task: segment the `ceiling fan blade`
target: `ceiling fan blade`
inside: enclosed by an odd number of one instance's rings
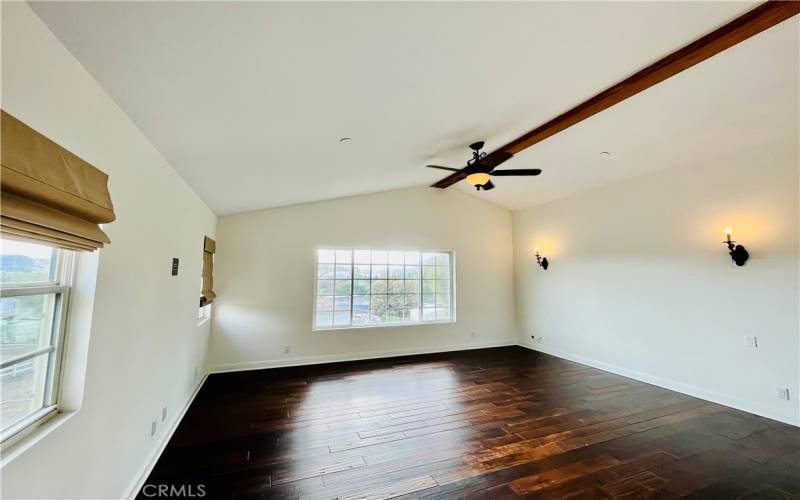
[[[491,172],[490,175],[495,176],[536,176],[542,173],[540,169],[509,169],[507,170],[496,170]]]
[[[447,177],[443,178],[430,186],[433,187],[444,189],[466,178],[467,174],[461,171],[457,171]]]
[[[487,181],[485,184],[481,185],[481,190],[485,190],[484,191],[493,189],[496,187],[495,186],[491,181]]]
[[[491,169],[495,168],[499,165],[512,158],[514,154],[501,150],[499,150],[494,152],[487,155],[479,160],[479,164],[483,166]]]
[[[453,168],[435,165],[426,165],[427,168],[431,168],[445,170],[454,172],[458,172],[461,170],[459,169]]]

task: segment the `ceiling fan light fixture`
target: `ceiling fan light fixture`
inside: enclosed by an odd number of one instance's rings
[[[473,186],[481,186],[485,184],[490,181],[490,174],[482,172],[477,173],[472,173],[466,177],[467,182]]]

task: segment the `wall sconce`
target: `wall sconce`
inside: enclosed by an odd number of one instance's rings
[[[546,257],[542,257],[539,252],[539,247],[535,247],[535,254],[536,260],[539,266],[543,268],[545,270],[547,270],[549,263]]]
[[[729,254],[733,261],[738,266],[743,266],[749,258],[749,252],[741,245],[736,244],[731,238],[732,231],[732,227],[727,227],[723,230],[726,235],[726,241],[722,242],[728,247]]]

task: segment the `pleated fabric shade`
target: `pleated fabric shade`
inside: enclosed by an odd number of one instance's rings
[[[73,154],[4,111],[0,110],[0,234],[5,238],[21,240],[78,251],[95,251],[111,241],[98,225],[116,220],[113,206],[107,186],[108,175]]]
[[[202,287],[200,303],[201,307],[212,302],[217,295],[213,292],[213,262],[216,244],[214,240],[206,236],[204,240],[203,267],[202,272]]]

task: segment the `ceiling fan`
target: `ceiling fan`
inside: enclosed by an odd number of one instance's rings
[[[454,173],[432,185],[432,187],[445,188],[463,179],[473,186],[478,190],[490,190],[495,187],[491,180],[491,176],[536,176],[542,173],[540,169],[522,169],[494,170],[498,165],[511,158],[513,155],[500,151],[490,154],[481,151],[485,145],[482,140],[469,145],[473,157],[467,161],[467,165],[463,169],[459,169],[435,165],[426,165],[426,167],[450,171]]]

